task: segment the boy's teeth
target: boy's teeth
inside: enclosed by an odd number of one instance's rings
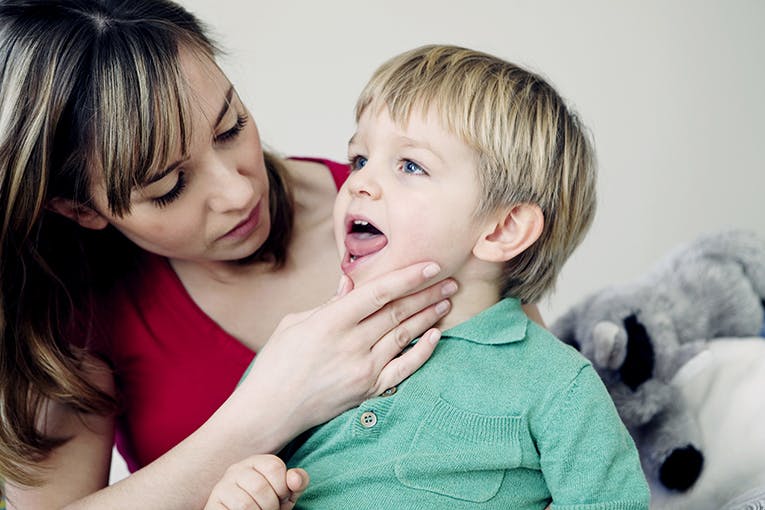
[[[354,223],[356,225],[364,226],[368,225],[368,223],[367,221],[359,220],[355,220]]]

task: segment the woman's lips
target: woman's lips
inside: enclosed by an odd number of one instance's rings
[[[221,239],[243,239],[248,237],[255,230],[259,223],[260,213],[260,207],[261,203],[259,202],[253,209],[247,218],[241,222],[228,232],[221,237]]]

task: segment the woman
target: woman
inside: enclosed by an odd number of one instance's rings
[[[301,432],[404,379],[428,358],[440,333],[431,327],[447,312],[455,282],[436,282],[438,267],[425,261],[355,290],[339,273],[331,231],[331,207],[345,168],[327,161],[281,160],[263,152],[255,123],[214,60],[214,49],[195,17],[169,1],[103,0],[1,0],[0,7],[0,202],[3,206],[0,222],[0,357],[0,471],[10,508],[133,508],[200,508],[225,467],[250,454],[276,451]],[[119,447],[135,473],[105,490],[115,428]],[[249,375],[233,390],[255,351],[258,358]],[[402,348],[423,332],[425,340],[397,358]],[[337,297],[322,305],[341,279]]]

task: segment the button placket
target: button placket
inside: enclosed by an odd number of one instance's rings
[[[383,429],[385,422],[390,410],[396,399],[389,396],[385,397],[381,394],[380,396],[370,399],[357,408],[357,411],[354,416],[352,428],[354,436],[361,438],[366,437],[370,439],[379,435]]]

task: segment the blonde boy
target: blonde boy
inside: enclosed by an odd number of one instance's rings
[[[593,151],[582,126],[554,89],[539,76],[490,55],[452,46],[426,46],[398,55],[378,69],[362,92],[356,108],[357,130],[348,144],[352,173],[339,192],[335,207],[335,230],[344,273],[357,285],[384,272],[421,260],[434,260],[460,284],[449,313],[438,326],[444,333],[430,361],[406,381],[315,429],[287,462],[305,469],[312,480],[296,507],[310,509],[544,509],[648,509],[649,495],[635,447],[600,379],[586,359],[526,317],[521,308],[522,302],[535,302],[552,287],[563,264],[585,235],[595,212],[595,168]]]
[[[461,287],[452,300],[452,309],[439,326],[445,332],[431,360],[408,380],[319,427],[287,463],[306,469],[312,480],[297,507],[375,509],[546,508],[609,509],[648,509],[648,491],[635,448],[598,376],[586,360],[523,315],[520,302],[535,302],[552,287],[563,264],[582,239],[594,216],[596,174],[593,151],[583,128],[554,89],[539,76],[490,55],[452,46],[426,46],[399,55],[380,67],[362,92],[356,108],[357,130],[348,144],[352,173],[340,191],[335,208],[335,231],[345,273],[357,284],[391,269],[419,260],[434,259]]]

